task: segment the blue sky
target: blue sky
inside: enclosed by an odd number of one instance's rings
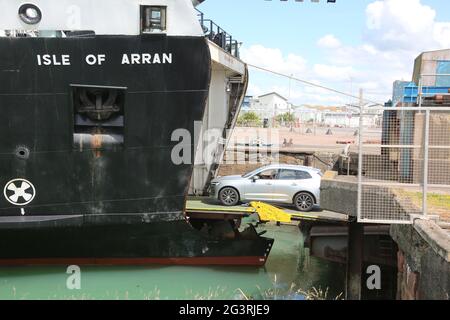
[[[360,86],[365,89],[367,97],[382,102],[388,99],[393,81],[397,79],[410,80],[414,58],[423,51],[450,48],[450,0],[339,0],[334,4],[328,4],[323,0],[319,3],[312,3],[308,0],[302,3],[291,0],[284,2],[277,0],[207,0],[197,8],[243,43],[242,54],[243,60],[284,73],[291,73],[297,77],[333,87],[355,94]],[[348,99],[297,84],[291,84],[291,100],[297,104],[323,104],[334,105],[347,103]],[[262,94],[268,91],[276,90],[285,95],[288,95],[289,80],[252,71],[249,94]]]

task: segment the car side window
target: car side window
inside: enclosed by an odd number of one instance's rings
[[[256,175],[261,179],[264,180],[272,180],[276,178],[278,171],[279,170],[274,169],[271,169],[263,171]]]
[[[281,169],[279,172],[278,176],[278,180],[294,180],[298,179],[297,176],[297,174],[295,170]]]
[[[299,180],[307,179],[311,179],[312,177],[309,172],[303,171],[296,171],[296,179],[301,179]]]

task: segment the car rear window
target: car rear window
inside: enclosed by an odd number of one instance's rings
[[[296,170],[282,169],[279,171],[278,178],[280,180],[292,180],[307,179],[311,179],[312,177],[308,172],[304,171]]]
[[[311,174],[305,171],[296,171],[297,179],[310,179],[312,178]]]

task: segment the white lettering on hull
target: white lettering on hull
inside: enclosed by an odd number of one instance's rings
[[[148,53],[135,53],[131,54],[122,54],[121,65],[139,65],[162,64],[172,64],[173,60],[173,56],[172,53],[156,53],[152,54]],[[36,56],[38,66],[71,66],[71,55],[55,55],[45,54]],[[90,54],[84,58],[84,62],[89,65],[102,65],[103,63],[108,61],[107,55],[103,54],[96,55]]]
[[[123,54],[122,59],[122,63],[123,65],[127,64],[131,65],[154,64],[171,64],[172,62],[172,53],[165,53],[161,54],[157,53],[153,54],[154,55],[147,53],[143,53],[141,54]]]
[[[70,55],[54,55],[47,54],[43,55],[37,55],[37,62],[39,66],[43,66],[41,65],[48,66],[52,65],[55,66],[67,66],[71,65],[70,59]]]

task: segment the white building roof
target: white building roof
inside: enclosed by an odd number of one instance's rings
[[[260,98],[274,95],[277,96],[286,101],[289,101],[281,95],[275,92],[270,92],[272,93],[268,93],[260,96],[257,98]]]

